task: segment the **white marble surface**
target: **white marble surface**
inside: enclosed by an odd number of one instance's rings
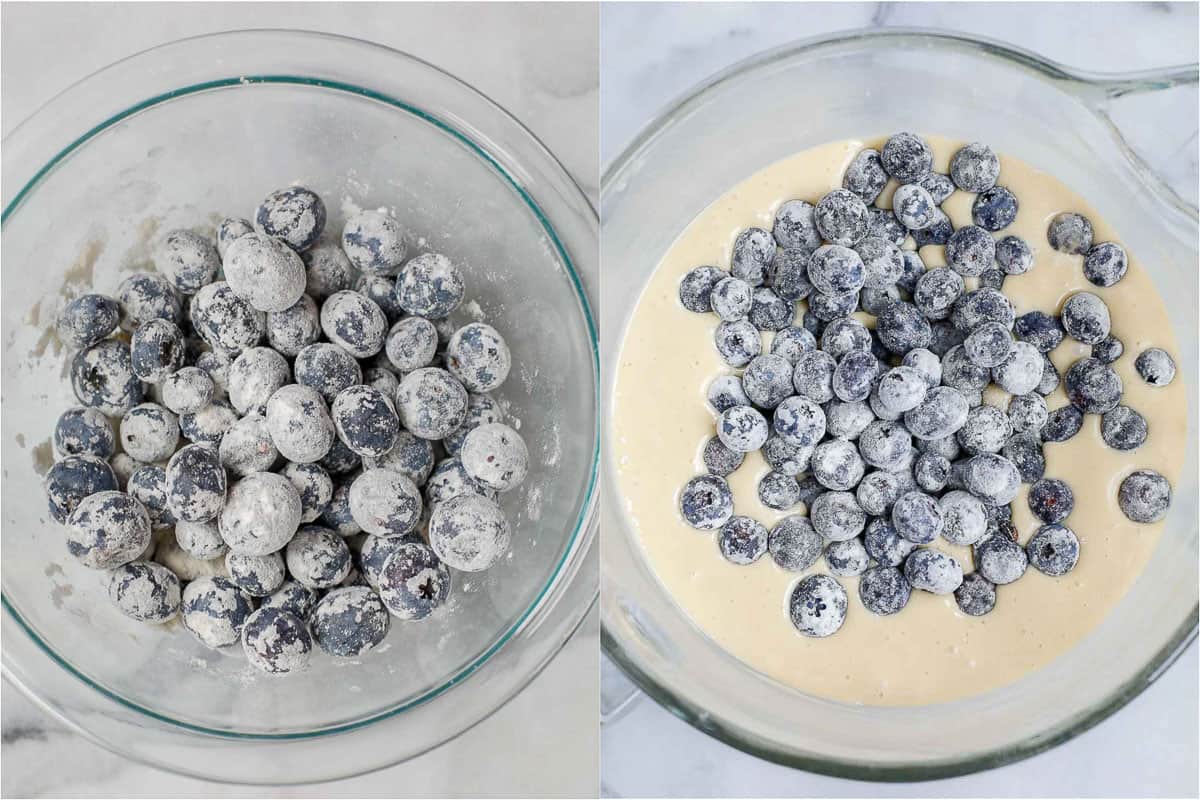
[[[360,37],[411,52],[468,81],[509,110],[555,152],[595,204],[598,184],[598,40],[595,5],[353,4],[233,3],[3,4],[2,113],[4,133],[64,87],[119,57],[181,37],[238,28],[285,27],[311,29]],[[362,777],[313,786],[261,789],[207,783],[136,765],[104,750],[53,722],[5,681],[2,699],[2,774],[0,792],[5,797],[235,797],[596,796],[599,736],[596,721],[598,627],[595,612],[543,674],[505,708],[456,740],[406,764]]]
[[[702,79],[750,55],[797,39],[864,26],[909,26],[958,30],[1014,43],[1080,69],[1116,72],[1197,61],[1197,6],[1193,4],[1072,4],[926,3],[666,4],[605,4],[601,11],[602,161],[607,165],[651,118]],[[1197,648],[1195,644],[1154,686],[1113,717],[1073,741],[1024,762],[972,776],[936,782],[901,785],[870,784],[812,775],[759,760],[701,734],[642,696],[602,732],[602,792],[610,796],[897,796],[1197,796]],[[1134,146],[1167,179],[1178,194],[1195,205],[1197,194],[1197,101],[1194,87],[1116,104],[1112,114]],[[608,703],[623,696],[625,681],[607,660],[602,669],[602,690]]]

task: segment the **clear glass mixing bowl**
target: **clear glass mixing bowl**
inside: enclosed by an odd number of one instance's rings
[[[608,170],[602,183],[602,243],[606,273],[602,290],[603,416],[609,420],[615,364],[624,329],[642,286],[669,245],[699,211],[737,182],[789,154],[833,140],[882,136],[897,130],[915,130],[988,143],[1053,175],[1092,201],[1149,269],[1167,304],[1181,352],[1181,376],[1194,386],[1197,357],[1197,211],[1180,200],[1137,159],[1104,112],[1112,98],[1198,81],[1196,67],[1122,76],[1082,75],[1028,53],[987,41],[920,30],[840,34],[770,51],[720,73],[653,121]],[[1195,636],[1197,621],[1197,406],[1194,393],[1189,408],[1189,450],[1165,533],[1143,576],[1105,622],[1063,658],[1008,687],[955,703],[903,708],[853,706],[799,693],[756,672],[715,644],[674,604],[645,561],[614,489],[613,464],[607,459],[601,504],[602,634],[605,650],[642,689],[686,722],[752,754],[812,771],[860,779],[919,780],[968,773],[1024,758],[1078,734],[1118,709],[1153,681]]]
[[[111,66],[65,91],[21,125],[3,142],[3,468],[3,673],[46,708],[103,745],[142,761],[210,779],[277,784],[341,777],[396,763],[453,737],[491,713],[528,683],[567,640],[597,596],[594,496],[598,464],[597,341],[585,284],[597,275],[598,218],[586,199],[551,154],[507,113],[473,89],[415,58],[365,42],[311,33],[250,30],[166,44]],[[80,566],[66,552],[61,529],[48,518],[40,484],[55,418],[74,401],[64,372],[67,359],[50,332],[60,298],[92,288],[111,293],[128,271],[145,264],[154,239],[175,226],[211,226],[224,214],[248,216],[266,192],[296,180],[314,188],[328,201],[330,231],[339,231],[349,208],[388,206],[428,247],[463,263],[469,293],[458,323],[478,313],[505,333],[514,355],[514,373],[497,394],[509,402],[531,451],[531,473],[521,489],[503,498],[514,532],[511,556],[483,575],[456,574],[451,608],[424,623],[394,623],[383,650],[349,662],[319,656],[308,673],[280,680],[254,675],[240,655],[207,651],[177,625],[161,631],[124,618],[108,602],[103,575]]]

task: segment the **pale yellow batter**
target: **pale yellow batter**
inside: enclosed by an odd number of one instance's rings
[[[1164,389],[1147,386],[1132,368],[1136,354],[1153,345],[1177,354],[1164,307],[1145,268],[1130,254],[1128,275],[1111,289],[1095,288],[1082,275],[1082,257],[1057,253],[1046,243],[1047,222],[1059,211],[1080,211],[1093,222],[1096,243],[1121,239],[1082,197],[1020,161],[1002,156],[1000,181],[1015,193],[1021,206],[1015,223],[998,235],[1019,234],[1034,248],[1034,266],[1026,275],[1008,277],[1003,287],[1019,315],[1033,309],[1056,313],[1062,301],[1076,290],[1095,292],[1110,306],[1113,332],[1126,347],[1114,367],[1124,382],[1123,403],[1141,412],[1149,422],[1149,439],[1140,449],[1124,453],[1108,448],[1099,436],[1099,416],[1087,415],[1082,431],[1070,441],[1046,445],[1047,476],[1066,480],[1075,492],[1076,506],[1066,523],[1079,537],[1082,552],[1075,570],[1060,578],[1049,578],[1031,567],[1016,584],[999,587],[997,605],[990,614],[975,619],[959,612],[953,598],[914,590],[908,606],[894,617],[877,617],[860,606],[856,578],[840,578],[851,600],[844,627],[828,639],[809,639],[796,632],[784,610],[787,594],[800,575],[780,569],[768,554],[750,566],[736,566],[721,558],[714,532],[700,532],[685,524],[677,509],[680,490],[690,478],[704,472],[699,452],[716,427],[704,395],[712,377],[731,371],[712,346],[717,315],[689,313],[677,299],[681,276],[699,264],[728,267],[735,235],[750,225],[770,229],[777,207],[793,197],[813,202],[840,184],[845,166],[862,147],[881,148],[882,142],[845,141],[814,148],[778,162],[736,186],[699,214],[672,245],[647,283],[625,332],[615,383],[610,433],[619,492],[653,570],[687,615],[715,641],[759,671],[805,692],[855,704],[908,705],[949,701],[1001,687],[1050,662],[1094,629],[1136,580],[1159,539],[1162,524],[1140,526],[1125,519],[1115,500],[1121,478],[1138,468],[1154,468],[1176,484],[1187,438],[1185,375]],[[776,512],[758,503],[756,485],[769,468],[756,452],[730,478],[737,513],[751,516],[769,527],[789,512]],[[943,206],[956,227],[970,223],[973,195],[957,191]],[[1028,510],[1025,485],[1012,507],[1023,544],[1040,524]],[[959,143],[929,136],[936,171],[944,173]],[[1050,355],[1061,372],[1089,348],[1068,339]],[[945,265],[942,247],[927,246],[920,251],[928,268]],[[971,571],[969,548],[957,548],[937,542]],[[1006,409],[1007,395],[990,386],[985,400]],[[1067,403],[1061,387],[1046,399],[1051,410]],[[886,190],[879,205],[889,205],[894,182]],[[808,572],[826,571],[823,557]]]

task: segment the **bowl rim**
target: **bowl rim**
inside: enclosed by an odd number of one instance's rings
[[[642,667],[630,650],[623,648],[618,626],[611,625],[601,603],[601,643],[603,650],[642,692],[677,717],[701,731],[743,752],[778,764],[832,777],[879,782],[912,782],[962,776],[1026,759],[1082,734],[1122,708],[1162,675],[1198,637],[1200,603],[1196,604],[1165,644],[1142,669],[1114,689],[1103,703],[1040,734],[984,752],[917,765],[882,765],[865,760],[835,758],[790,750],[748,735],[740,726],[725,723]],[[884,47],[919,44],[1018,66],[1035,78],[1055,85],[1061,91],[1107,98],[1197,83],[1196,64],[1122,73],[1102,73],[1077,70],[1022,48],[995,39],[929,28],[899,27],[850,29],[796,40],[744,58],[699,81],[659,110],[601,172],[601,208],[609,194],[624,186],[627,171],[636,167],[642,153],[661,133],[713,90],[757,70],[800,55],[810,55],[856,42],[872,42]],[[1182,198],[1128,146],[1098,103],[1084,102],[1090,112],[1104,122],[1141,179],[1172,210],[1195,226],[1196,208]]]
[[[108,688],[67,662],[29,625],[6,594],[0,592],[2,609],[48,658],[74,678],[120,706],[186,732],[245,742],[280,742],[308,740],[359,731],[436,699],[478,672],[519,633],[539,621],[555,607],[545,602],[580,575],[571,566],[580,563],[595,545],[601,440],[598,330],[587,288],[566,244],[531,191],[488,146],[431,111],[377,89],[355,83],[309,75],[279,74],[246,75],[230,69],[230,77],[203,81],[151,95],[112,114],[74,138],[31,175],[0,212],[0,226],[5,226],[48,173],[95,137],[133,115],[170,101],[208,91],[260,84],[279,84],[344,92],[384,104],[415,117],[445,133],[467,149],[505,182],[540,226],[563,265],[577,302],[591,350],[594,416],[591,434],[594,438],[585,492],[562,552],[550,576],[523,611],[489,645],[433,687],[396,706],[353,721],[309,731],[265,733],[226,730],[183,721],[149,708]],[[598,212],[569,172],[539,138],[504,107],[472,85],[428,61],[395,48],[353,37],[301,29],[260,28],[223,31],[171,40],[140,51],[103,66],[54,95],[13,128],[2,140],[4,144],[25,135],[32,123],[68,95],[129,61],[162,56],[167,51],[190,43],[261,36],[280,39],[324,39],[359,48],[370,49],[407,62],[448,81],[496,113],[528,142],[587,211],[590,223],[598,230]],[[503,707],[535,678],[570,639],[597,600],[599,589],[597,574],[587,603],[577,610],[564,638],[495,705],[465,727],[420,752],[424,752],[466,731]],[[34,701],[95,742],[97,738],[15,675],[5,651],[2,675]]]

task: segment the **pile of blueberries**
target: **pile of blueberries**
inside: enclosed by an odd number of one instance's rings
[[[1035,266],[1030,244],[1015,235],[993,236],[1015,220],[1019,198],[999,183],[1000,161],[989,147],[974,142],[955,152],[948,176],[933,172],[929,144],[909,132],[889,137],[881,151],[864,149],[849,163],[842,185],[815,203],[791,199],[778,209],[772,231],[748,227],[735,240],[730,270],[701,265],[684,276],[678,292],[689,311],[718,314],[715,347],[728,365],[743,371],[714,379],[707,398],[717,418],[717,433],[702,449],[707,474],[690,479],[679,497],[682,515],[693,528],[717,531],[721,554],[735,564],[750,564],[768,553],[784,570],[805,571],[823,555],[829,574],[808,574],[792,588],[788,606],[793,625],[806,636],[827,637],[842,627],[847,609],[847,593],[835,577],[857,576],[862,606],[879,616],[898,613],[915,589],[954,596],[962,613],[980,617],[995,608],[996,586],[1015,582],[1030,565],[1051,577],[1068,573],[1079,559],[1079,539],[1065,523],[1075,503],[1067,483],[1045,476],[1044,446],[1076,436],[1086,414],[1100,414],[1104,442],[1117,450],[1134,450],[1146,440],[1149,424],[1138,411],[1121,404],[1122,381],[1111,365],[1125,349],[1111,333],[1109,309],[1099,296],[1085,291],[1070,296],[1056,315],[1035,311],[1017,317],[1002,285]],[[1090,221],[1076,213],[1062,213],[1051,220],[1046,238],[1053,249],[1083,256],[1083,274],[1097,286],[1113,286],[1127,271],[1127,254],[1117,242],[1094,243]],[[803,503],[808,514],[784,517],[771,531],[750,517],[735,515],[728,477],[755,450],[772,467],[757,486],[762,504],[782,512]],[[1117,502],[1131,521],[1159,521],[1170,506],[1170,485],[1159,473],[1139,469],[1122,482]],[[1136,358],[1137,372],[1153,386],[1169,384],[1176,368],[1167,352],[1151,348]],[[1044,523],[1022,548],[1011,520],[1011,505],[1024,481],[1032,513]],[[973,224],[955,229],[940,205],[957,190],[974,193]],[[1061,376],[1047,355],[1068,336],[1093,348]],[[951,545],[971,546],[975,570],[967,574],[954,556],[928,546],[940,537]],[[914,246],[943,245],[947,266],[928,269]],[[984,391],[993,383],[1009,396],[1006,410],[984,402]],[[1069,403],[1051,411],[1045,400],[1062,381]],[[874,204],[892,180],[898,184],[889,210]],[[808,302],[800,325],[794,325],[798,300]],[[860,311],[875,319],[871,328],[852,315]],[[771,332],[769,352],[763,352],[763,332]]]
[[[57,316],[57,335],[73,353],[69,377],[80,405],[61,414],[52,437],[57,459],[43,480],[51,516],[67,528],[67,550],[84,565],[107,572],[110,598],[124,614],[147,623],[164,623],[180,613],[184,627],[211,649],[241,643],[251,665],[270,674],[306,667],[314,644],[335,657],[359,656],[381,643],[390,620],[421,621],[447,602],[454,570],[477,572],[491,567],[509,551],[511,533],[497,496],[521,484],[529,466],[526,446],[492,393],[511,371],[511,352],[498,330],[477,321],[456,328],[449,318],[465,297],[464,277],[450,259],[437,253],[410,254],[409,239],[398,220],[383,211],[361,211],[347,220],[339,239],[322,239],[327,213],[320,196],[301,186],[270,193],[250,220],[229,217],[220,224],[215,242],[189,229],[169,232],[155,254],[156,271],[134,274],[122,282],[114,297],[88,293],[69,302]]]

